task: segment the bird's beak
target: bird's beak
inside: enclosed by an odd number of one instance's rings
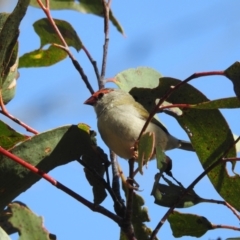
[[[84,104],[91,105],[91,106],[95,105],[96,101],[95,97],[93,96],[91,96],[91,97],[87,99],[84,103]]]

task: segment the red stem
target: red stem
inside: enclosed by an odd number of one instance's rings
[[[143,133],[146,129],[148,125],[152,119],[159,109],[159,108],[164,101],[175,91],[193,79],[206,76],[218,75],[225,76],[224,71],[213,71],[209,72],[205,72],[195,73],[183,81],[179,83],[175,86],[171,87],[164,95],[160,100],[153,110],[150,114],[144,126],[143,127],[141,132],[138,138],[138,140],[140,139]]]
[[[118,224],[121,224],[122,219],[108,210],[103,207],[99,205],[94,204],[84,198],[67,187],[54,179],[51,176],[44,172],[34,166],[33,166],[22,159],[6,150],[0,146],[0,153],[8,157],[17,163],[28,169],[32,172],[40,176],[52,184],[78,201],[89,208],[93,211],[98,212],[108,217],[114,221]]]

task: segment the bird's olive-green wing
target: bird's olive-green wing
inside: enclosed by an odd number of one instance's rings
[[[149,112],[140,104],[137,102],[134,103],[134,104],[137,109],[139,109],[139,112],[141,112],[141,118],[145,120],[147,120],[149,116]],[[164,131],[169,134],[168,129],[167,131],[166,127],[162,126],[164,125],[154,117],[155,118],[152,118],[151,122],[158,126],[159,127]]]

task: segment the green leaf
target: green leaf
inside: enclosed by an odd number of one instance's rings
[[[42,217],[39,217],[34,214],[29,208],[23,206],[16,203],[11,203],[13,204],[9,204],[9,208],[11,209],[12,215],[9,219],[9,221],[13,226],[19,230],[20,234],[19,240],[35,239],[44,240],[49,240],[49,234],[45,228],[43,226],[43,221]]]
[[[189,105],[190,108],[203,109],[212,109],[229,108],[227,109],[236,108],[240,108],[240,100],[236,97],[232,97],[230,98],[226,98],[214,100],[200,103],[199,104]]]
[[[236,62],[233,64],[228,68],[224,71],[225,74],[227,78],[228,78],[232,81],[234,88],[234,90],[238,98],[240,99],[240,62]]]
[[[5,104],[6,104],[12,100],[15,95],[16,85],[16,79],[17,79],[19,75],[17,70],[18,66],[18,42],[14,41],[17,39],[15,39],[9,45],[7,50],[5,54],[5,59],[3,59],[3,66],[1,75],[0,79],[1,85],[0,85],[3,102]],[[4,25],[6,21],[10,14],[4,13],[0,13],[0,35],[1,37],[1,32]]]
[[[132,88],[136,87],[140,87],[153,88],[157,87],[159,83],[159,78],[163,76],[152,68],[144,67],[140,67],[135,69],[133,68],[125,70],[119,73],[114,77],[113,82],[118,85],[118,87],[125,91],[129,92]],[[143,96],[147,99],[149,97],[147,96]]]
[[[166,156],[164,152],[162,150],[160,146],[156,146],[156,154],[157,168],[162,172],[164,172],[166,169],[168,165],[167,164],[166,160]]]
[[[187,109],[183,109],[183,114],[180,116],[174,116],[190,138],[194,148],[204,168],[205,169],[214,162],[224,155],[226,150],[233,146],[234,142],[233,135],[226,121],[219,110],[209,110]],[[240,193],[240,177],[238,176],[230,177],[227,172],[224,164],[221,164],[213,169],[208,175],[214,187],[223,198],[232,205],[239,210],[240,208],[240,204],[237,197]],[[185,103],[194,104],[208,101],[208,99],[199,91],[190,85],[186,84],[179,89],[180,90],[174,92],[167,100],[173,104],[180,103]],[[151,93],[153,96],[155,95],[155,99],[161,97],[170,87],[178,84],[180,80],[169,78],[161,78],[159,86],[152,90],[145,91],[145,95]],[[236,152],[233,147],[229,152],[228,157],[236,157]],[[154,103],[154,97],[153,98],[152,102]]]
[[[68,0],[60,0],[62,1],[56,0],[51,0],[50,5],[50,9],[53,10],[65,10],[63,9],[74,10],[83,13],[87,13],[92,14],[103,17],[103,9],[102,5],[101,0],[84,0],[80,1]],[[116,27],[118,31],[124,35],[124,31],[120,24],[114,16],[111,10],[110,9],[109,17],[115,27]],[[39,8],[39,6],[35,0],[31,0],[30,5]]]
[[[213,230],[212,225],[205,217],[191,214],[185,214],[175,211],[173,211],[173,212],[168,218],[171,228],[173,232],[173,236],[177,238],[179,237],[186,236],[200,237],[204,235],[208,230]]]
[[[153,155],[155,143],[155,137],[154,133],[150,132],[145,132],[147,133],[143,133],[139,141],[138,150],[138,165],[139,171],[142,175],[143,173],[143,169],[142,171],[143,163],[147,164],[147,163],[151,158],[152,154]]]
[[[234,142],[233,135],[226,121],[218,109],[209,110],[195,109],[182,109],[183,115],[179,116],[172,114],[177,120],[182,128],[186,131],[201,162],[204,168],[205,169],[224,155],[225,151],[233,146]],[[171,88],[181,82],[180,80],[168,77],[164,77],[160,78],[158,86],[152,89],[148,88],[152,84],[147,82],[152,80],[155,85],[157,80],[154,76],[154,71],[144,67],[137,69],[140,73],[138,78],[137,74],[133,75],[128,75],[126,70],[120,74],[123,76],[115,79],[116,84],[127,91],[131,90],[130,93],[139,102],[150,112],[155,106],[156,100],[160,98]],[[208,176],[218,193],[228,202],[237,209],[240,210],[240,203],[238,197],[240,194],[240,176],[236,176],[232,177],[228,175],[225,164],[220,164],[209,173]],[[197,104],[209,101],[201,92],[189,84],[185,84],[180,88],[170,95],[167,101],[173,104]],[[228,157],[236,157],[236,152],[234,148],[232,148],[227,156]],[[143,81],[141,76],[145,74],[146,73],[151,73],[151,77],[146,79],[146,82]],[[139,79],[140,83],[137,84],[143,88],[132,88]],[[155,71],[155,76],[161,75]]]
[[[12,59],[13,51],[14,48],[16,44],[19,32],[18,28],[19,28],[20,23],[25,14],[30,1],[31,0],[19,0],[15,8],[12,13],[8,16],[5,13],[5,16],[1,15],[0,26],[1,30],[0,35],[0,88],[4,82],[4,79],[8,73],[8,69],[11,67],[9,64],[14,62],[15,64],[16,60]]]
[[[0,146],[6,149],[8,149],[12,147],[18,143],[22,141],[25,141],[28,137],[17,132],[9,126],[0,120]]]
[[[47,50],[43,50],[41,49],[37,50],[27,53],[20,57],[19,62],[19,68],[26,67],[45,67],[53,65],[67,57],[67,53],[63,50],[55,46],[51,45],[50,46]]]
[[[105,172],[105,165],[104,164],[108,163],[108,159],[107,156],[101,148],[97,146],[96,139],[96,132],[92,131],[88,125],[81,123],[77,125],[79,126],[78,127],[88,133],[90,138],[92,151],[96,154],[97,154],[98,157],[93,158],[90,154],[83,154],[82,159],[85,164],[95,171],[97,175],[103,177]],[[89,183],[92,187],[93,194],[94,198],[94,203],[97,204],[101,204],[104,200],[106,198],[107,194],[103,185],[95,175],[86,168],[84,168],[85,175]]]
[[[14,98],[16,90],[17,80],[19,76],[18,69],[18,56],[17,58],[18,52],[18,43],[16,43],[12,51],[12,55],[11,56],[10,61],[8,64],[9,67],[5,73],[5,75],[3,79],[2,92],[2,96],[3,102],[5,105],[11,101]]]
[[[12,148],[10,152],[31,164],[38,167],[41,171],[47,172],[59,166],[70,162],[74,160],[78,160],[81,156],[86,156],[90,162],[92,161],[99,162],[98,166],[101,170],[103,168],[102,163],[101,156],[98,151],[98,147],[93,149],[94,144],[91,139],[89,131],[84,130],[81,126],[71,125],[58,128],[39,134]],[[2,209],[21,193],[25,191],[41,178],[5,156],[0,155],[0,209]]]
[[[185,190],[185,189],[172,183],[171,185],[167,185],[159,183],[158,184],[154,186],[153,190],[151,195],[153,195],[155,199],[154,203],[161,206],[168,207],[172,207],[174,203],[178,200],[181,195]],[[192,190],[186,194],[178,203],[176,207],[179,208],[185,208],[193,206],[203,201],[202,200],[197,194],[196,194],[194,190]]]
[[[62,45],[62,43],[59,38],[57,34],[55,32],[52,26],[49,22],[47,18],[42,18],[34,23],[33,26],[35,31],[38,35],[39,36],[41,41],[40,48],[48,44],[52,44],[54,43]],[[57,19],[53,19],[58,28],[68,45],[73,47],[78,51],[80,51],[82,47],[82,43],[76,32],[72,26],[71,24],[66,21]]]

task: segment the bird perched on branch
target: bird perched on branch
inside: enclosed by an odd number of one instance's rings
[[[128,93],[120,89],[106,88],[96,92],[84,102],[85,104],[92,105],[95,109],[98,121],[97,123],[100,134],[103,140],[107,146],[119,156],[125,159],[129,159],[133,157],[133,147],[145,123],[149,116],[149,112]],[[146,132],[155,132],[155,145],[160,146],[163,151],[178,148],[190,151],[194,151],[191,143],[173,137],[161,123],[157,119],[153,118],[147,126]],[[154,159],[154,153],[150,159]]]

